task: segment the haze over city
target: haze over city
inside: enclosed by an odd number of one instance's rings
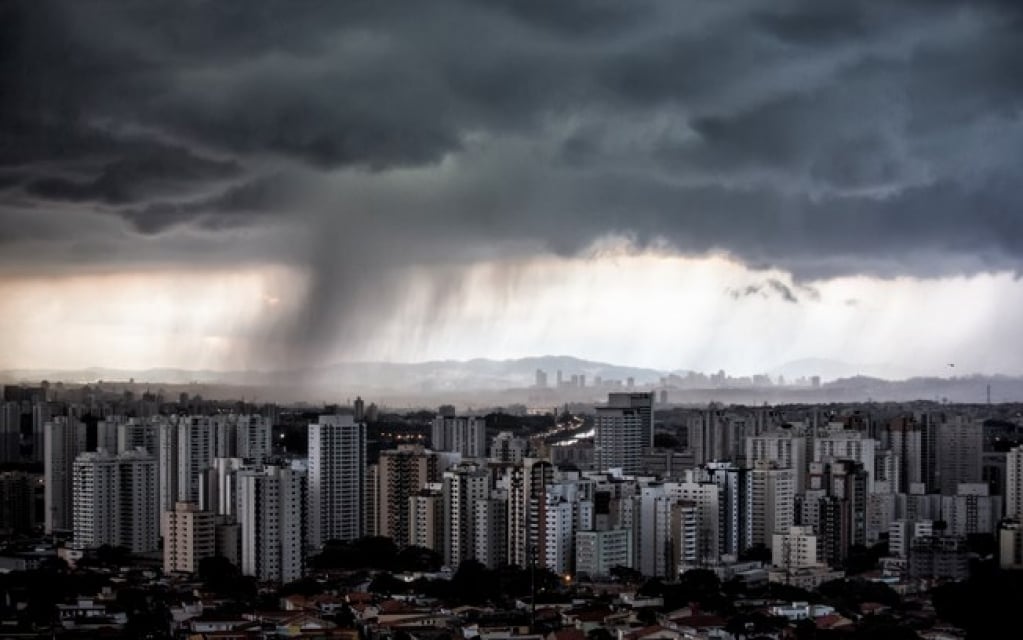
[[[844,361],[890,376],[1023,373],[1023,352],[1013,348],[1023,319],[1021,179],[1023,56],[1019,7],[1005,2],[451,3],[376,3],[223,3],[6,3],[0,21],[0,332],[5,337],[0,369],[86,368],[293,369],[341,362],[524,357],[557,354],[658,369],[762,373],[808,357]]]

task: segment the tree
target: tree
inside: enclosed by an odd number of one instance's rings
[[[641,572],[631,568],[619,565],[616,565],[609,570],[610,574],[615,580],[629,584],[637,584],[642,581],[643,577]]]
[[[416,546],[409,546],[398,552],[396,559],[396,568],[400,570],[409,571],[437,571],[443,564],[443,559],[440,554],[433,550],[427,548]]]
[[[676,449],[680,448],[681,444],[677,437],[668,433],[661,432],[655,434],[653,443],[655,448]]]
[[[368,588],[369,592],[387,595],[395,593],[405,593],[409,586],[404,582],[396,578],[388,572],[380,572],[375,575]]]
[[[492,575],[481,563],[475,560],[468,560],[461,563],[451,580],[453,594],[460,602],[468,604],[482,604],[490,598],[493,585]]]
[[[766,564],[770,564],[772,560],[772,550],[763,544],[757,544],[740,551],[738,558],[740,562],[747,561],[758,561]]]

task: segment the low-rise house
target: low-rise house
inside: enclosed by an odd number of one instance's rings
[[[832,607],[826,605],[816,604],[811,604],[807,602],[793,602],[790,604],[772,606],[768,608],[768,614],[772,616],[783,617],[791,621],[796,621],[810,619],[815,619],[834,614],[836,610]]]

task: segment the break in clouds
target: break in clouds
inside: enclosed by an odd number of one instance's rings
[[[812,283],[851,275],[933,277],[1020,269],[1023,253],[1023,12],[1017,2],[892,1],[824,3],[769,0],[717,2],[451,2],[1,2],[0,12],[0,276],[57,275],[172,267],[209,268],[249,264],[293,267],[309,277],[298,312],[273,330],[292,358],[309,358],[328,340],[361,338],[394,307],[411,270],[428,271],[432,314],[441,317],[448,298],[459,295],[462,267],[485,261],[521,262],[543,255],[579,256],[607,237],[625,238],[632,246],[695,256],[723,253],[751,267],[791,274],[787,284],[767,274],[761,284],[722,293],[732,297],[773,296],[794,304],[815,296]],[[494,287],[515,287],[515,274],[496,277]]]

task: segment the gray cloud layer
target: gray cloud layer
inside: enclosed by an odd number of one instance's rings
[[[755,266],[778,266],[805,280],[855,273],[933,275],[1019,267],[1023,258],[1023,15],[1017,2],[890,1],[837,3],[741,0],[733,2],[447,2],[420,3],[342,2],[0,2],[0,269],[9,273],[172,262],[220,264],[261,259],[309,268],[314,284],[308,312],[287,331],[308,351],[346,326],[356,336],[360,318],[345,309],[385,299],[390,267],[476,260],[489,254],[549,251],[572,254],[608,232],[628,235],[640,244],[664,240],[684,253],[724,250]],[[767,284],[786,300],[797,296]]]

